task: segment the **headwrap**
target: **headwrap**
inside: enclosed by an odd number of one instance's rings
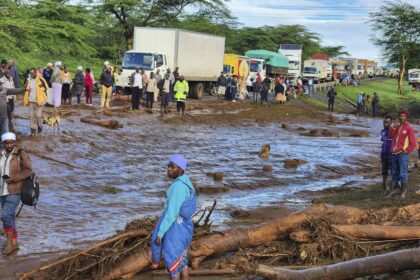
[[[1,136],[2,142],[10,140],[16,141],[16,136],[15,134],[11,132],[6,132],[8,133],[5,133]]]
[[[176,164],[178,167],[185,171],[188,166],[188,163],[186,159],[181,155],[173,155],[172,157],[171,155],[169,162]]]
[[[77,69],[79,71],[83,71],[83,67],[82,66],[78,66]]]
[[[62,66],[62,62],[60,61],[56,61],[55,63],[55,67]]]

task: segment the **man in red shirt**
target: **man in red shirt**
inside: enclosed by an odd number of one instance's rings
[[[408,173],[409,155],[416,147],[416,140],[415,133],[413,128],[408,122],[409,113],[405,110],[401,110],[398,115],[399,122],[395,127],[395,123],[390,130],[389,135],[392,140],[392,155],[391,159],[392,181],[392,185],[393,189],[387,197],[392,197],[399,191],[399,187],[398,183],[401,182],[401,197],[403,200],[406,196],[408,180]]]

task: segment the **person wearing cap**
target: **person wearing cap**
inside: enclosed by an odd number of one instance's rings
[[[7,98],[7,110],[8,126],[8,130],[10,131],[14,131],[14,128],[12,120],[13,120],[13,114],[15,106],[14,101],[16,97],[15,95],[8,95]],[[15,83],[13,79],[12,72],[8,69],[7,68],[4,72],[4,76],[0,79],[0,84],[1,82],[3,88],[2,92],[7,93],[8,88],[9,89],[15,89]],[[7,132],[6,130],[2,133]]]
[[[403,200],[406,196],[408,184],[408,176],[409,154],[416,149],[416,139],[414,129],[408,122],[409,112],[405,110],[401,110],[398,114],[399,123],[397,125],[393,124],[390,130],[389,135],[392,140],[392,153],[391,160],[392,182],[392,191],[386,197],[391,197],[395,195],[400,191],[401,191],[401,197]],[[401,190],[399,186],[399,181],[401,184]]]
[[[154,229],[151,240],[152,246],[152,269],[157,269],[163,255],[165,261],[167,270],[171,279],[188,279],[188,257],[187,250],[192,239],[194,228],[192,217],[196,210],[196,197],[195,190],[188,176],[184,174],[187,168],[188,164],[185,158],[181,155],[173,155],[169,161],[167,169],[167,176],[174,180],[167,190],[167,199],[163,213]]]
[[[63,84],[64,74],[62,70],[62,65],[61,61],[57,61],[51,77],[52,91],[52,100],[54,107],[59,107],[61,106],[62,88]]]
[[[78,66],[76,72],[73,82],[72,93],[74,93],[76,96],[77,100],[77,104],[80,104],[81,102],[81,97],[84,87],[85,82],[85,78],[83,72],[83,68],[82,66]],[[71,100],[70,98],[70,102],[71,104]]]
[[[52,87],[51,82],[51,78],[53,71],[53,64],[49,62],[48,64],[47,62],[45,69],[43,71],[43,76],[44,80],[49,84],[47,85],[51,88]]]
[[[112,87],[114,83],[114,77],[112,73],[112,69],[111,65],[107,65],[105,71],[103,71],[100,77],[100,82],[102,86],[101,107],[110,108],[110,102],[112,94]]]
[[[21,193],[23,181],[28,177],[32,175],[32,169],[30,159],[26,152],[16,146],[16,134],[9,132],[2,135],[1,137],[4,148],[1,152],[0,157],[0,202],[2,210],[1,213],[1,219],[3,224],[3,228],[6,234],[7,240],[6,245],[2,251],[4,255],[9,255],[18,250],[19,248],[17,241],[18,232],[17,231],[15,213],[21,199]]]
[[[31,68],[29,72],[30,76],[27,82],[23,100],[23,106],[30,106],[30,112],[31,134],[32,136],[36,134],[36,130],[38,129],[38,134],[42,133],[42,127],[43,123],[42,116],[42,111],[47,99],[47,95],[46,93],[49,88],[47,83],[42,77],[38,77],[37,72],[35,68]]]
[[[184,115],[185,114],[186,100],[189,90],[189,86],[187,81],[185,80],[183,75],[182,74],[177,82],[176,82],[174,87],[175,97],[177,108],[177,113],[181,112],[182,110],[182,115]]]

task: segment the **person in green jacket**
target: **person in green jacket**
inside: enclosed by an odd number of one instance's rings
[[[175,97],[177,107],[177,111],[178,113],[182,111],[182,115],[186,114],[185,113],[185,104],[187,96],[189,91],[189,87],[188,83],[185,79],[184,81],[184,76],[181,75],[178,81],[176,82],[174,87]]]

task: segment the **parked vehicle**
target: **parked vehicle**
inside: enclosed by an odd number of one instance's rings
[[[129,76],[134,72],[136,67],[143,67],[147,73],[159,69],[163,75],[169,67],[172,71],[179,66],[179,71],[189,83],[190,87],[189,97],[200,98],[204,95],[205,89],[210,89],[223,69],[223,65],[225,41],[224,37],[178,29],[164,28],[140,27],[134,27],[134,33],[133,50],[127,51],[124,56],[122,64],[124,87],[129,88]]]
[[[248,81],[256,81],[258,74],[259,70],[261,73],[261,79],[264,80],[266,76],[266,67],[265,60],[263,59],[251,58],[250,61],[250,70],[248,78]]]
[[[409,69],[408,72],[408,80],[409,84],[413,86],[414,87],[418,87],[420,84],[420,69]]]
[[[234,75],[242,77],[246,79],[249,75],[250,69],[250,58],[245,56],[238,55],[229,53],[224,54],[224,60],[223,69],[224,73],[232,75]]]
[[[302,45],[296,44],[280,44],[278,51],[278,53],[283,55],[287,57],[289,60],[288,71],[288,75],[290,79],[291,79],[293,83],[297,83],[297,78],[301,75],[302,55],[302,49],[303,49]]]
[[[252,58],[253,59],[258,59],[263,60],[265,61],[266,69],[266,75],[271,75],[273,76],[278,74],[287,75],[288,73],[289,60],[286,56],[273,52],[266,50],[250,50],[245,53],[245,55]]]
[[[325,60],[316,59],[313,59],[304,61],[303,78],[305,81],[311,79],[312,79],[317,83],[326,81],[328,77],[328,74],[329,62]],[[331,69],[331,78],[332,76],[332,67]]]

